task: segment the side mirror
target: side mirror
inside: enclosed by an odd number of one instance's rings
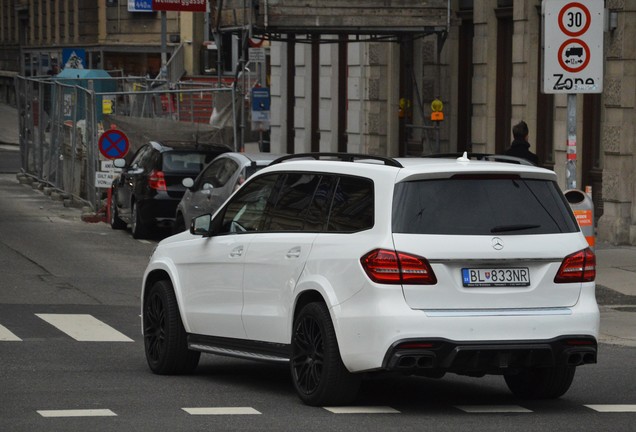
[[[188,177],[182,180],[182,185],[188,189],[192,188],[194,185],[194,181],[192,178]]]
[[[190,226],[190,233],[194,235],[211,236],[211,229],[212,221],[211,214],[206,214],[192,219]]]
[[[126,162],[125,159],[121,158],[119,159],[115,159],[113,162],[113,166],[117,168],[123,168],[126,166]]]

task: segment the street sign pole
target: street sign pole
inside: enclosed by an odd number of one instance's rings
[[[160,79],[167,79],[167,13],[164,9],[160,12],[161,18],[161,60]]]
[[[576,175],[577,151],[576,142],[577,144],[576,135],[576,116],[577,94],[567,94],[567,151],[566,174],[566,181],[567,189],[576,189]]]
[[[604,2],[600,0],[542,0],[543,22],[544,57],[543,68],[543,92],[550,94],[567,94],[566,183],[568,189],[575,189],[577,185],[577,143],[576,128],[577,94],[601,93],[603,88],[603,28]]]

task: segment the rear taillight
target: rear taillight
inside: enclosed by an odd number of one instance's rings
[[[371,280],[378,283],[389,284],[436,284],[437,280],[430,265],[426,259],[418,256],[390,250],[381,249],[377,249],[368,253],[361,258],[361,263],[363,268]]]
[[[159,191],[167,191],[167,187],[164,174],[162,171],[158,171],[154,170],[149,175],[148,184],[150,188],[155,189]]]
[[[595,280],[596,270],[596,256],[590,248],[585,249],[565,257],[554,280],[555,283],[591,282]]]

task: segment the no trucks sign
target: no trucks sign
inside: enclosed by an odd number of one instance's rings
[[[604,4],[603,0],[570,1],[566,0],[544,0],[542,5],[543,10],[544,59],[543,93],[566,93],[570,94],[585,93],[601,93],[603,86],[603,36]]]

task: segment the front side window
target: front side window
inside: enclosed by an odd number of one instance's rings
[[[400,183],[395,186],[393,208],[393,231],[397,233],[471,235],[545,234],[576,232],[578,228],[565,200],[554,181],[486,176],[475,176],[470,178],[458,178],[412,181]]]
[[[139,168],[140,167],[142,166],[141,161],[149,150],[150,147],[146,145],[140,148],[135,155],[131,163],[131,167],[134,167],[136,164]]]
[[[222,225],[221,232],[224,233],[232,232],[236,233],[252,231],[262,231],[264,222],[264,214],[272,191],[278,179],[278,175],[269,175],[255,179],[240,190],[227,205],[222,215]]]

